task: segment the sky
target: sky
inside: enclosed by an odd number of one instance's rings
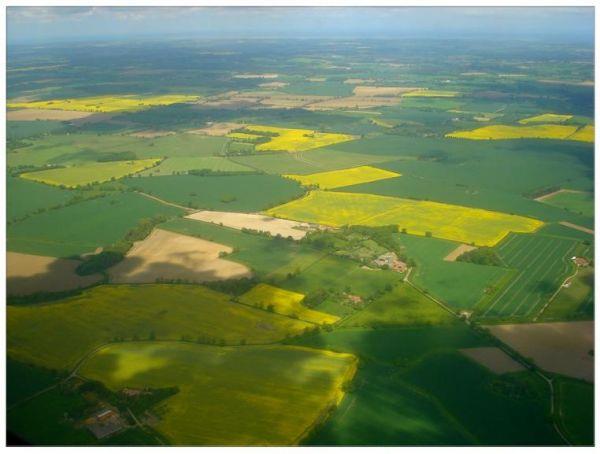
[[[421,7],[324,7],[129,7],[13,7],[7,7],[7,26],[8,44],[41,43],[152,37],[170,37],[224,39],[273,38],[399,38],[408,37],[431,38],[453,38],[468,37],[530,39],[551,42],[586,42],[593,45],[594,27],[594,12],[592,7]]]

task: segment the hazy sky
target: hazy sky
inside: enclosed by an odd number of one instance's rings
[[[587,41],[593,44],[594,14],[592,7],[569,8],[565,7],[488,8],[464,7],[460,8],[438,7],[320,8],[262,7],[8,7],[7,30],[9,44],[74,40],[118,39],[126,37],[163,36],[214,38],[306,38],[421,37],[439,38],[469,36],[502,37],[521,39],[541,39],[551,42],[574,41]]]

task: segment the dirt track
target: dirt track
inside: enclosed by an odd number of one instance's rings
[[[454,262],[460,256],[464,253],[473,250],[477,248],[475,247],[470,245],[464,244],[462,244],[448,254],[443,260],[446,261]]]

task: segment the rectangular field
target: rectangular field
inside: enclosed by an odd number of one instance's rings
[[[396,225],[410,234],[430,236],[483,246],[493,246],[510,232],[533,232],[544,224],[540,221],[529,218],[473,208],[426,201],[421,201],[367,194],[326,191],[311,191],[307,196],[268,210],[268,214],[278,217],[339,227],[345,225],[360,225],[375,226]]]
[[[63,99],[57,99],[42,101],[18,102],[8,102],[6,107],[13,108],[25,108],[93,112],[106,112],[135,111],[145,109],[154,106],[168,105],[178,103],[194,101],[198,99],[198,96],[180,95],[167,95],[146,97],[133,95],[115,96],[107,95],[103,96]]]
[[[577,242],[570,239],[536,235],[510,234],[495,250],[506,266],[516,270],[511,279],[505,280],[499,288],[479,305],[477,312],[484,317],[499,317],[503,318],[516,317],[535,317],[554,292],[559,288],[563,281],[572,270],[573,266],[570,260],[576,248]]]
[[[399,177],[402,174],[370,166],[360,166],[351,168],[316,173],[305,175],[298,175],[292,174],[283,176],[299,181],[303,186],[317,186],[321,189],[331,189],[376,181],[384,179]]]
[[[495,125],[478,128],[473,130],[457,131],[448,134],[444,137],[453,138],[458,138],[474,140],[499,140],[522,139],[545,139],[572,140],[589,142],[594,140],[589,140],[589,134],[585,133],[577,133],[577,126],[548,124],[534,124],[536,125],[524,126]]]
[[[131,175],[154,166],[161,160],[158,157],[151,159],[146,159],[127,161],[99,162],[70,167],[59,168],[25,173],[21,174],[21,178],[35,181],[57,186],[62,186],[73,188],[90,184],[104,182],[120,178]]]

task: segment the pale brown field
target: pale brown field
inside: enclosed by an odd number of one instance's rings
[[[221,123],[217,122],[208,125],[203,128],[185,131],[188,133],[195,134],[199,134],[213,136],[224,136],[230,133],[231,131],[242,128],[244,125],[239,123],[235,123],[225,122]]]
[[[499,348],[495,347],[482,347],[478,348],[459,349],[461,353],[497,374],[500,374],[520,371],[525,369],[524,366],[513,359]]]
[[[77,260],[64,259],[11,252],[7,252],[7,290],[9,295],[26,295],[41,292],[54,292],[65,291],[89,286],[101,280],[103,275],[97,274],[86,276],[76,275],[75,269],[82,263]]]
[[[462,244],[448,254],[443,260],[445,261],[454,262],[461,255],[466,252],[476,249],[476,247],[469,245],[466,244]]]
[[[259,87],[266,88],[281,88],[289,85],[289,83],[283,82],[265,82],[267,83],[263,83],[259,84]]]
[[[303,95],[283,93],[278,91],[260,90],[262,91],[235,92],[231,92],[214,97],[208,98],[199,103],[207,106],[216,107],[234,108],[242,106],[278,108],[299,108],[314,103],[334,99],[330,96],[312,95]]]
[[[71,111],[67,110],[34,109],[33,109],[21,109],[17,110],[7,110],[7,120],[12,121],[27,121],[44,120],[67,121],[86,118],[97,115],[93,112]]]
[[[216,243],[159,229],[155,229],[146,239],[135,243],[123,261],[109,269],[110,281],[116,283],[153,283],[159,280],[180,280],[197,283],[218,280],[242,278],[252,276],[250,271],[246,266],[218,257],[222,253],[232,253],[232,248]]]
[[[323,110],[346,109],[365,109],[382,106],[390,106],[395,105],[401,102],[401,98],[397,97],[371,96],[348,96],[350,97],[335,98],[314,103],[304,106],[308,110]]]
[[[296,240],[303,239],[312,227],[307,223],[292,221],[266,216],[259,214],[253,214],[229,212],[209,211],[200,211],[189,215],[185,218],[217,224],[221,224],[228,227],[240,230],[244,228],[268,233],[273,236],[278,234],[284,237],[291,237]]]
[[[582,379],[590,382],[594,382],[594,358],[590,353],[594,348],[594,321],[577,321],[571,322],[501,325],[487,326],[491,333],[524,356],[532,358],[539,367],[548,371]]]
[[[265,73],[263,74],[240,74],[233,76],[234,78],[243,79],[273,79],[279,77],[279,75],[275,73]]]
[[[305,81],[314,82],[323,82],[327,80],[325,77],[309,77],[305,79],[307,80]]]
[[[354,78],[350,78],[348,79],[347,79],[342,83],[347,84],[358,85],[368,83],[373,83],[376,81],[373,79],[366,79]]]
[[[358,86],[354,88],[353,93],[357,96],[373,97],[384,96],[398,96],[404,93],[412,91],[419,90],[419,87],[407,87],[385,86]]]

